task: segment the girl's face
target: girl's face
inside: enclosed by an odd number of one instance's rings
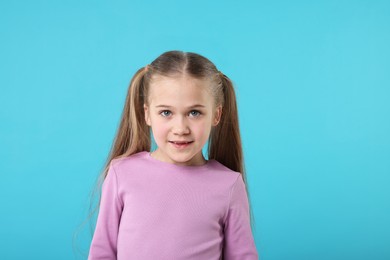
[[[179,77],[168,77],[158,76],[151,83],[149,91],[148,104],[144,105],[146,122],[152,129],[153,136],[158,147],[153,154],[155,158],[165,162],[181,165],[201,165],[205,163],[202,153],[202,149],[209,137],[212,126],[216,126],[220,119],[222,111],[221,105],[215,108],[214,99],[208,88],[207,82],[183,75]]]

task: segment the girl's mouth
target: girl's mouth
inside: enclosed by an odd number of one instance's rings
[[[175,148],[182,149],[187,147],[192,143],[194,142],[192,141],[169,141],[169,143],[171,143]]]

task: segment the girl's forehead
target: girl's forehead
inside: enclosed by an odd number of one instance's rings
[[[160,76],[152,81],[150,86],[148,98],[150,102],[157,103],[171,103],[175,101],[180,102],[198,102],[207,103],[212,100],[212,96],[209,89],[209,82],[202,80],[186,76],[176,77],[162,77]]]
[[[207,80],[194,78],[186,75],[172,77],[160,76],[153,78],[149,87],[149,94],[154,92],[169,91],[178,91],[182,92],[189,91],[208,91],[209,93],[210,87],[210,82]]]
[[[173,84],[180,84],[184,86],[191,85],[203,86],[207,87],[210,83],[210,81],[206,79],[201,79],[192,77],[186,74],[178,74],[180,75],[170,76],[154,75],[152,78],[151,85],[158,86],[158,85]]]

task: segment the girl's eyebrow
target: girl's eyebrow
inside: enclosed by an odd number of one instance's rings
[[[187,107],[189,108],[204,108],[205,106],[200,104],[196,104],[194,105]],[[162,105],[157,105],[156,108],[172,108],[172,106],[166,105],[160,104]]]

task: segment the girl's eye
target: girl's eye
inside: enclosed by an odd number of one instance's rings
[[[191,117],[196,117],[200,116],[201,113],[199,111],[195,110],[194,110],[189,113]]]
[[[167,117],[171,115],[171,112],[168,110],[164,110],[160,112],[160,115],[164,116],[162,117]]]

